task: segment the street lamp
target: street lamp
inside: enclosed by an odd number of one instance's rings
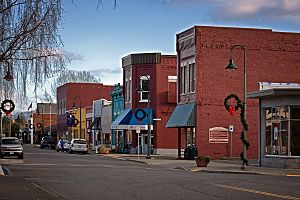
[[[43,107],[37,107],[37,114],[40,115],[40,111],[39,111],[41,108],[42,112],[42,128],[41,126],[42,130],[42,134],[44,137],[44,122],[43,118],[44,114]]]
[[[82,121],[81,116],[81,100],[80,96],[75,96],[73,102],[74,100],[72,108],[74,109],[78,108],[76,105],[76,102],[75,102],[77,98],[79,99],[79,113],[80,111],[79,115],[80,116],[79,123],[79,127],[80,131],[79,129],[80,138],[81,140],[82,132],[82,128],[81,119]]]
[[[148,112],[147,117],[148,127],[147,131],[148,135],[147,140],[148,146],[146,159],[151,159],[150,153],[151,149],[150,150],[151,146],[151,127],[150,110],[150,78],[148,76],[144,75],[142,75],[141,77],[140,75],[140,80],[143,76],[144,78],[145,76],[148,81],[148,90],[147,107]],[[137,92],[141,92],[145,91],[142,86],[143,85],[139,85],[139,86],[136,90]],[[139,141],[139,138],[138,139]]]
[[[244,99],[243,103],[244,109],[244,117],[243,115],[245,122],[246,120],[246,48],[241,45],[232,45],[230,49],[230,57],[229,64],[224,68],[227,69],[237,69],[238,67],[233,63],[232,54],[232,50],[236,47],[242,48],[244,52]],[[247,148],[245,143],[243,143],[243,156],[245,160],[246,158],[246,152]],[[243,136],[246,141],[246,137],[247,129],[246,131],[245,126],[243,126]],[[241,169],[245,169],[246,168],[245,164],[247,164],[243,161],[241,168]]]

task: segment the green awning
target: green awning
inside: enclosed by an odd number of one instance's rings
[[[195,102],[192,103],[182,104],[177,105],[171,115],[165,127],[167,128],[190,127],[195,127],[196,125],[196,119],[195,106]]]

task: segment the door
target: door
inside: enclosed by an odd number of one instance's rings
[[[148,135],[147,134],[143,134],[141,138],[142,153],[143,154],[147,154],[148,150]]]
[[[148,150],[148,134],[142,134],[141,137],[141,142],[142,154],[147,154]],[[153,144],[152,146],[153,142],[153,135],[151,135],[151,139],[150,143],[151,141],[150,146],[151,144],[150,149],[151,147],[150,152],[152,155],[153,153]]]

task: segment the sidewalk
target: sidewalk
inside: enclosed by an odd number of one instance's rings
[[[194,172],[220,173],[229,173],[252,174],[266,175],[281,176],[291,176],[300,177],[300,169],[284,169],[274,168],[258,167],[257,160],[250,160],[250,165],[246,166],[246,170],[241,170],[241,161],[237,158],[238,159],[218,160],[213,160],[209,163],[207,167],[196,167],[196,164],[194,160],[178,160],[175,158],[166,157],[155,155],[151,155],[151,159],[146,159],[145,155],[141,155],[138,159],[137,155],[123,154],[100,154],[103,156],[112,157],[118,159],[122,159],[131,161],[140,162],[147,164],[151,166],[157,166],[170,169],[184,170]]]

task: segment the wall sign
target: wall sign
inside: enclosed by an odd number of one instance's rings
[[[209,143],[228,143],[228,129],[223,127],[213,127],[215,128],[210,128],[209,131]]]

